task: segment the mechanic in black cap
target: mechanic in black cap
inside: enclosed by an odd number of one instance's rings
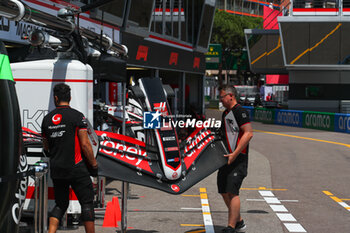
[[[45,116],[42,123],[42,133],[44,146],[44,150],[47,151],[50,158],[50,171],[54,186],[54,192],[56,205],[51,212],[49,222],[49,233],[55,233],[59,225],[59,221],[63,216],[67,209],[69,204],[69,186],[71,186],[77,197],[81,206],[81,218],[84,223],[86,233],[95,233],[94,219],[95,219],[93,204],[94,194],[92,183],[90,175],[97,176],[97,162],[94,157],[92,147],[88,138],[87,129],[87,123],[83,114],[69,106],[71,98],[70,87],[63,83],[55,85],[53,92],[56,108]]]

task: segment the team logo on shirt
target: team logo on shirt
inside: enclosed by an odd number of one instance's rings
[[[57,125],[60,124],[60,123],[62,119],[62,115],[60,114],[55,114],[52,118],[52,120],[53,124]]]
[[[84,116],[82,119],[82,123],[87,127],[88,125],[87,120]]]

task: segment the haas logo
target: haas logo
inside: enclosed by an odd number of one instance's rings
[[[162,112],[162,116],[167,116],[168,114],[166,103],[167,102],[161,102],[159,103],[154,103],[153,106],[154,110],[158,112],[158,110],[161,114]]]
[[[52,118],[52,120],[53,124],[57,125],[60,124],[60,123],[62,119],[62,115],[60,114],[55,114]]]

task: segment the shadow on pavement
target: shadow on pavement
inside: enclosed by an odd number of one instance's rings
[[[269,212],[262,210],[249,210],[245,213],[249,213],[262,214],[268,214]]]
[[[214,231],[219,233],[223,231],[222,230],[227,226],[214,225]]]

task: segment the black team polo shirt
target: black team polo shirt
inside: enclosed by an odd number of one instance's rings
[[[58,106],[57,108],[45,116],[42,123],[42,136],[47,139],[49,145],[50,169],[52,179],[70,179],[87,175],[89,174],[84,161],[78,137],[78,130],[87,130],[87,124],[84,115],[80,112],[67,106]]]

